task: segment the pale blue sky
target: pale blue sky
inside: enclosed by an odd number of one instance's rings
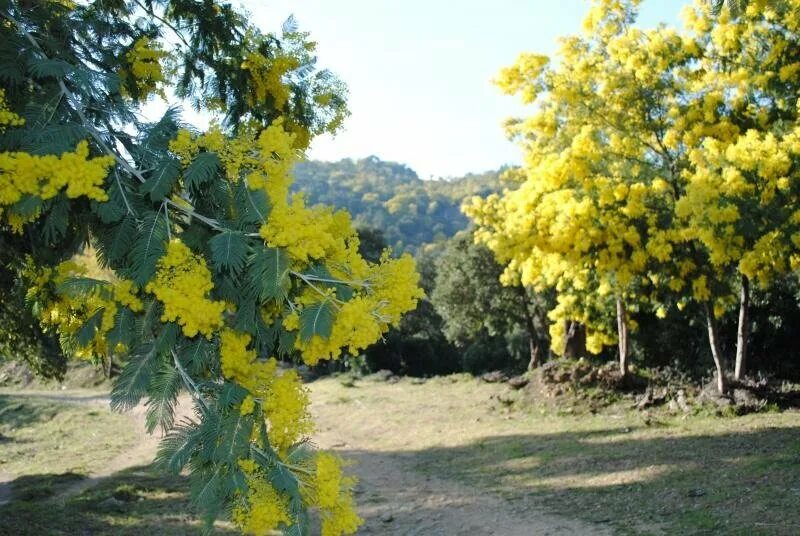
[[[463,0],[459,1],[429,0],[242,0],[242,4],[252,15],[252,21],[265,30],[277,30],[288,15],[294,14],[302,30],[309,31],[318,44],[320,64],[334,71],[346,82],[350,90],[349,105],[352,113],[339,136],[317,138],[308,155],[312,158],[330,160],[348,157],[359,158],[371,155],[408,164],[423,178],[434,176],[457,176],[471,171],[478,172],[520,161],[517,146],[505,139],[501,127],[502,120],[521,111],[514,98],[502,96],[490,82],[501,67],[511,64],[522,50],[552,54],[558,36],[577,32],[589,4],[587,0]],[[641,26],[651,26],[663,21],[675,25],[684,0],[645,0],[641,12]]]

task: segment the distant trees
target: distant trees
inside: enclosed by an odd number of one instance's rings
[[[323,203],[346,209],[353,214],[357,225],[381,229],[389,245],[398,251],[416,251],[424,244],[445,240],[468,226],[468,218],[459,210],[463,198],[469,195],[484,195],[500,189],[499,172],[472,174],[453,180],[421,180],[414,171],[404,165],[380,160],[375,156],[355,161],[347,159],[336,162],[322,162],[314,161],[298,163],[295,169],[296,177],[294,188],[304,193],[310,203]]]
[[[436,276],[434,288],[431,298],[438,312],[444,320],[444,333],[450,341],[464,346],[485,331],[491,336],[500,336],[509,341],[516,332],[522,332],[527,339],[529,354],[528,369],[538,366],[549,350],[549,338],[547,334],[546,313],[549,305],[544,298],[534,295],[521,284],[501,286],[500,279],[503,269],[497,262],[489,249],[475,242],[472,232],[463,232],[450,240],[436,262]]]
[[[719,320],[738,300],[739,312],[736,376],[746,371],[751,286],[757,285],[763,290],[800,266],[800,129],[797,125],[800,63],[800,12],[794,2],[776,3],[769,8],[720,12],[719,18],[700,6],[687,11],[687,33],[664,27],[645,31],[635,26],[637,1],[596,1],[585,21],[583,34],[564,38],[555,66],[544,56],[525,54],[497,80],[502,89],[537,107],[531,118],[509,121],[508,132],[522,143],[526,163],[519,188],[468,203],[465,209],[478,226],[477,235],[507,267],[504,277],[508,283],[518,278],[531,289],[555,289],[557,306],[549,313],[554,352],[561,351],[565,322],[578,321],[587,327],[587,348],[595,353],[617,342],[621,375],[626,375],[629,334],[637,329],[631,318],[647,310],[662,318],[672,306],[682,311],[691,300],[703,309],[720,393],[728,389]]]

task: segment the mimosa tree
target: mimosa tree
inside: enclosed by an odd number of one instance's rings
[[[577,319],[588,324],[594,351],[615,341],[609,316],[616,310],[621,375],[627,374],[628,310],[651,309],[660,317],[668,306],[694,300],[704,306],[720,392],[727,390],[725,360],[720,347],[717,319],[735,300],[734,291],[741,271],[742,314],[737,375],[743,371],[747,318],[747,285],[755,277],[764,285],[796,263],[796,166],[797,63],[796,1],[774,9],[753,1],[734,22],[725,10],[717,20],[702,1],[687,11],[688,34],[662,26],[648,31],[633,26],[639,1],[597,0],[585,21],[583,34],[562,39],[558,64],[550,67],[548,58],[523,53],[516,65],[500,73],[499,86],[537,108],[530,118],[509,122],[510,134],[520,140],[525,153],[524,178],[520,188],[469,203],[465,209],[478,225],[477,235],[526,285],[555,287],[559,304],[550,314],[555,332],[563,331],[563,319]]]
[[[360,350],[379,339],[422,296],[410,257],[367,262],[358,253],[358,239],[347,214],[323,207],[306,207],[302,194],[289,195],[292,167],[315,134],[336,131],[346,115],[343,85],[329,73],[315,67],[314,44],[289,21],[280,35],[262,33],[229,5],[195,0],[73,3],[69,0],[20,2],[0,1],[0,231],[17,252],[14,268],[29,282],[28,298],[43,327],[59,334],[65,352],[87,359],[119,354],[126,363],[110,395],[114,409],[127,409],[145,401],[149,430],[161,428],[167,432],[158,459],[172,471],[190,468],[194,500],[209,522],[226,515],[244,532],[306,534],[310,510],[319,511],[323,535],[350,534],[359,526],[346,477],[336,456],[315,450],[307,440],[314,429],[308,411],[308,395],[296,371],[283,367],[276,358],[296,356],[308,365]],[[155,94],[192,103],[214,119],[206,132],[182,124],[177,106],[152,123],[141,120],[140,107]],[[89,242],[113,276],[106,281],[88,277],[83,267],[70,259]],[[181,390],[193,399],[195,417],[175,423],[174,406]]]

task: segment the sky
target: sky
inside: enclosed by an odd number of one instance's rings
[[[511,64],[522,51],[553,54],[559,36],[578,32],[589,5],[588,0],[401,0],[241,0],[242,6],[252,14],[251,20],[263,30],[274,31],[292,13],[303,31],[308,31],[318,44],[319,65],[335,72],[348,86],[350,115],[339,135],[316,138],[307,156],[324,161],[372,156],[408,164],[421,178],[461,176],[469,172],[480,172],[520,162],[519,148],[505,138],[501,125],[504,119],[527,112],[513,97],[501,95],[491,81],[500,68]],[[683,0],[644,0],[639,25],[646,27],[662,22],[676,25]]]

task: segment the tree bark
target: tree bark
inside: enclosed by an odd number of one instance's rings
[[[746,372],[749,329],[749,303],[750,299],[749,292],[749,279],[743,274],[741,284],[739,317],[738,321],[737,340],[735,368],[734,376],[737,381],[741,380],[744,376]]]
[[[709,341],[717,373],[717,389],[720,394],[725,394],[727,391],[727,381],[725,373],[725,362],[720,347],[718,330],[712,306],[708,303],[705,304]]]
[[[540,347],[536,340],[532,337],[529,337],[529,341],[530,359],[528,366],[528,370],[531,371],[538,367],[541,363],[540,352]]]
[[[566,327],[565,346],[563,354],[564,358],[571,358],[584,357],[586,354],[586,335],[585,326],[578,322],[571,320],[566,320]]]
[[[622,298],[618,297],[616,301],[618,335],[619,357],[619,362],[620,374],[623,379],[627,378],[629,370],[628,356],[629,342],[629,334],[627,313],[626,306]]]
[[[528,301],[528,294],[523,286],[519,286],[519,292],[522,308],[524,312],[525,325],[529,340],[529,346],[530,358],[528,366],[528,370],[532,370],[541,365],[540,346],[539,342],[540,340],[533,315],[531,313]]]

